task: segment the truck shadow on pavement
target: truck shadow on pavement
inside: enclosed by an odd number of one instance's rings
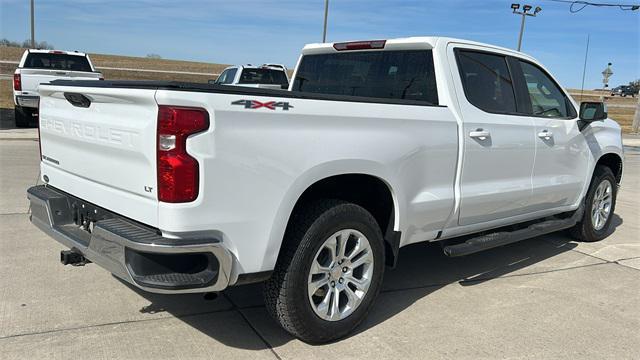
[[[570,262],[545,261],[574,249],[577,245],[565,232],[559,232],[459,258],[450,258],[444,255],[440,245],[436,243],[409,245],[401,249],[398,266],[394,269],[386,269],[382,290],[374,306],[364,321],[350,337],[357,335],[384,322],[410,307],[414,303],[448,285],[472,286],[499,279],[534,275],[567,270],[594,265],[575,265]],[[152,303],[140,312],[151,312],[166,311],[192,327],[226,345],[238,348],[257,350],[278,347],[295,339],[279,327],[277,323],[268,316],[262,299],[261,284],[252,284],[231,288],[218,295],[219,299],[213,301],[227,300],[231,305],[223,310],[202,313],[184,314],[185,300],[207,302],[204,296],[194,299],[192,295],[167,295],[151,294],[129,286]],[[229,333],[217,323],[213,325],[210,315],[225,311],[236,311],[253,331]],[[615,214],[612,229],[622,224],[622,219]],[[264,346],[256,348],[256,335],[261,339]]]

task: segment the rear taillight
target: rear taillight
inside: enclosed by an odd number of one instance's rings
[[[333,45],[334,49],[338,51],[353,50],[376,49],[384,49],[386,42],[386,40],[374,40],[370,41],[362,41],[352,42],[336,43]]]
[[[188,136],[209,129],[209,114],[205,109],[199,108],[168,106],[160,105],[158,114],[157,135],[157,184],[159,201],[174,203],[194,201],[198,197],[199,177],[199,166],[197,161],[186,152],[186,141]]]
[[[15,91],[20,91],[22,90],[21,83],[21,76],[19,73],[15,73],[13,79],[13,87]]]

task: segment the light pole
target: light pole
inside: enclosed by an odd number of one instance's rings
[[[534,9],[533,13],[529,12],[533,7],[530,5],[525,5],[522,7],[523,11],[519,11],[520,4],[516,3],[511,4],[511,8],[514,14],[517,14],[522,16],[520,31],[519,35],[518,44],[517,50],[520,51],[521,49],[522,40],[524,29],[526,16],[530,16],[535,17],[542,9],[538,6]]]
[[[324,20],[323,35],[322,42],[325,43],[326,41],[327,24],[328,12],[328,6],[329,0],[325,0],[324,15]]]
[[[31,23],[30,21],[31,27],[31,48],[35,48],[35,39],[34,20],[34,0],[31,0],[30,3],[30,15]]]

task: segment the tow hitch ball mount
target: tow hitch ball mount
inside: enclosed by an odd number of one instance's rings
[[[77,251],[72,249],[73,250],[64,250],[60,252],[60,260],[63,265],[83,266],[87,264],[92,262],[86,258],[85,258],[83,254]]]

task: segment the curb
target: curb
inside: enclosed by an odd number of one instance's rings
[[[13,129],[9,130],[0,130],[0,141],[9,140],[31,140],[38,141],[38,136],[37,129],[24,129],[18,130]]]

